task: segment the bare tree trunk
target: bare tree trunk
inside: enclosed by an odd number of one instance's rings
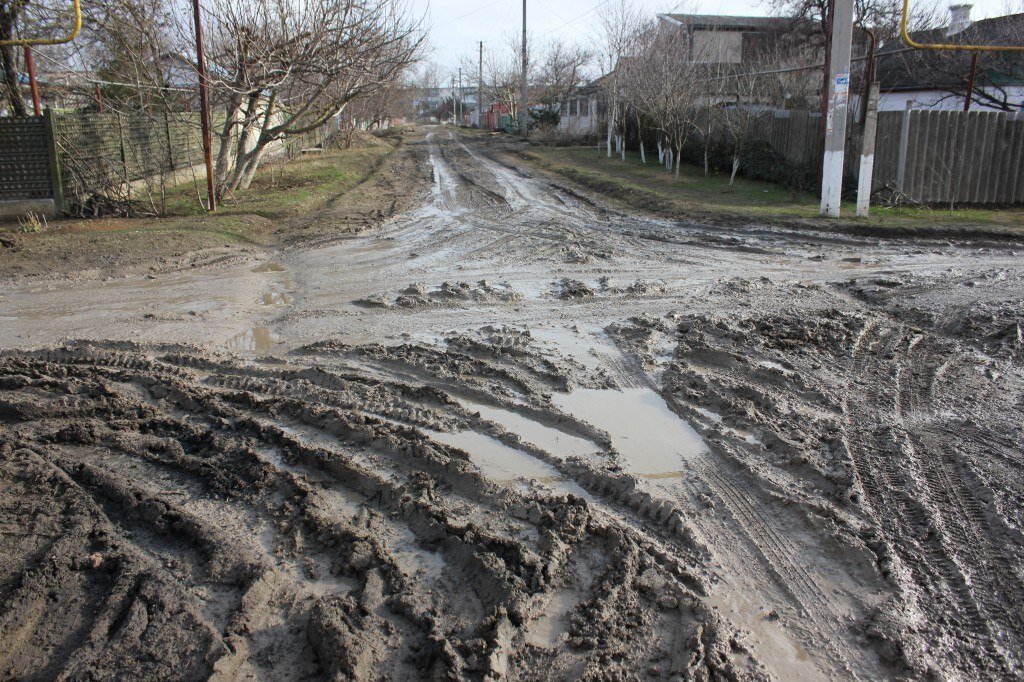
[[[226,182],[230,168],[230,160],[234,130],[241,105],[241,99],[239,95],[234,95],[228,105],[226,118],[219,134],[220,141],[215,169],[215,185],[219,188],[223,187]]]
[[[682,148],[679,144],[676,149],[675,170],[675,178],[678,179],[680,174],[680,168],[682,153]]]
[[[259,146],[249,158],[237,188],[243,190],[248,189],[259,166],[267,146]]]
[[[641,118],[639,114],[637,114],[637,129],[639,148],[640,155],[642,164],[646,166],[646,159],[645,154],[644,143],[641,126]]]
[[[732,187],[739,167],[740,167],[740,158],[738,154],[734,154],[733,159],[731,173],[729,182],[729,186]]]
[[[662,140],[659,132],[657,139],[657,152],[659,165],[660,164],[664,163],[664,149],[662,145]]]
[[[2,66],[6,97],[9,103],[11,111],[15,116],[27,116],[27,111],[22,96],[15,63],[15,53],[13,47],[9,45],[0,47],[0,62]],[[8,3],[3,3],[0,7],[0,39],[10,40],[14,38],[14,26],[21,3],[13,3],[7,8],[2,7]]]

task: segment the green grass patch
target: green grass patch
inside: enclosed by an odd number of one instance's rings
[[[278,219],[310,210],[343,194],[365,180],[394,149],[394,145],[384,144],[375,146],[357,147],[306,154],[286,162],[264,162],[249,188],[237,192],[221,201],[216,215],[255,215],[271,219]],[[167,201],[167,212],[169,216],[201,215],[205,213],[192,182],[170,190]]]
[[[547,170],[560,174],[618,200],[676,218],[725,222],[748,221],[810,224],[819,223],[824,227],[838,225],[835,221],[820,218],[818,197],[810,193],[794,193],[776,184],[737,177],[733,186],[729,187],[727,174],[715,174],[705,177],[702,168],[683,163],[678,179],[657,163],[656,153],[649,154],[647,165],[642,164],[636,152],[631,152],[624,162],[616,156],[610,159],[593,147],[531,147],[522,157]],[[1024,208],[958,208],[951,212],[947,209],[923,207],[872,207],[870,217],[866,219],[855,218],[855,205],[851,202],[843,202],[843,227],[876,233],[890,232],[951,235],[973,233],[996,236],[1024,236]]]

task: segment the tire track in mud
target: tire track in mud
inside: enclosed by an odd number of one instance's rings
[[[831,607],[834,601],[826,592],[820,580],[797,561],[804,553],[770,521],[781,512],[780,508],[743,491],[757,489],[757,484],[746,475],[734,470],[714,448],[701,453],[697,459],[687,461],[683,479],[679,485],[652,484],[649,492],[656,498],[670,499],[688,509],[702,508],[701,498],[709,492],[722,503],[738,528],[731,531],[716,521],[702,520],[699,515],[689,514],[688,521],[696,527],[701,542],[708,541],[710,555],[731,568],[727,578],[733,590],[739,590],[747,604],[773,604],[774,610],[789,602],[793,615],[785,629],[795,652],[807,652],[815,663],[813,672],[778,657],[775,651],[754,649],[767,656],[761,660],[783,678],[792,675],[819,677],[854,674],[854,661],[858,670],[876,669],[875,655],[861,651],[849,632],[835,625],[846,615]],[[612,345],[606,350],[594,350],[592,354],[619,387],[648,389],[661,396],[672,411],[685,421],[686,410],[671,395],[661,390],[639,361],[625,349]],[[741,558],[741,548],[753,549],[749,556],[762,567],[757,573]],[[786,525],[790,529],[805,526],[803,520],[793,516]]]
[[[71,476],[86,500],[96,500],[98,519],[117,528],[118,543],[152,558],[132,564],[195,601],[205,588],[217,599],[196,608],[218,653],[188,662],[178,672],[185,675],[355,676],[445,674],[473,677],[486,675],[528,677],[543,670],[620,672],[642,668],[662,674],[734,674],[729,630],[699,601],[700,584],[690,579],[692,550],[666,553],[664,537],[641,524],[621,523],[578,498],[495,486],[478,472],[465,453],[425,438],[412,423],[449,427],[464,424],[466,412],[442,392],[344,369],[339,373],[303,366],[211,361],[190,350],[171,348],[150,355],[129,350],[81,347],[51,352],[6,353],[0,359],[0,451],[5,461],[27,446]],[[667,507],[626,491],[618,480],[581,470],[576,474],[644,519],[667,519]],[[66,672],[107,671],[111,663],[78,646]],[[549,640],[530,624],[538,620],[558,624],[562,639]],[[122,663],[160,647],[162,642],[133,643]],[[679,655],[678,641],[693,639],[702,656]],[[568,583],[575,592],[566,608],[556,596]],[[197,633],[171,629],[183,645]],[[193,549],[173,545],[184,529]],[[5,672],[32,670],[28,662],[4,667]],[[396,424],[371,415],[381,411],[401,420]],[[101,551],[103,561],[113,562],[114,548]]]
[[[937,641],[947,629],[964,629],[977,638],[978,648],[966,648],[951,655],[957,667],[966,673],[1006,676],[1021,664],[1013,652],[1020,652],[1021,620],[1019,583],[999,546],[991,544],[1005,533],[990,528],[973,491],[965,490],[963,474],[954,473],[956,445],[948,440],[931,448],[920,438],[922,421],[927,422],[925,394],[931,393],[937,365],[915,359],[922,337],[910,335],[897,325],[869,322],[853,347],[850,377],[857,377],[865,390],[859,391],[848,385],[844,404],[845,430],[857,477],[866,494],[866,506],[886,538],[887,550],[901,561],[897,567],[888,562],[898,582],[912,581],[909,598],[928,613],[929,642]],[[926,599],[915,598],[914,589],[922,591]],[[907,416],[918,425],[909,428]]]

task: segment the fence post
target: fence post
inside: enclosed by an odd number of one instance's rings
[[[906,167],[907,163],[910,125],[910,116],[913,105],[913,101],[908,99],[903,115],[897,169],[897,188],[899,192],[904,193]]]
[[[127,194],[128,201],[131,201],[131,188],[128,174],[128,170],[123,129],[120,112],[115,112],[119,141],[120,155],[122,175],[123,180]]]
[[[51,183],[55,214],[59,216],[64,210],[64,201],[56,134],[56,128],[52,111],[48,106],[43,113],[43,119],[48,151]]]
[[[868,218],[872,185],[877,123],[877,112],[879,93],[879,86],[877,82],[873,82],[870,86],[868,96],[861,145],[861,154],[858,181],[856,216]]]

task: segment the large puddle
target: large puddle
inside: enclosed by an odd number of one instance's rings
[[[668,408],[663,399],[652,390],[644,388],[617,390],[581,389],[565,394],[553,394],[552,401],[559,409],[608,432],[625,468],[631,473],[640,477],[660,479],[682,477],[688,460],[707,450],[707,446],[695,430]]]

